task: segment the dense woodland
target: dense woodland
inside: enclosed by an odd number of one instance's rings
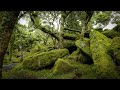
[[[120,11],[0,11],[0,79],[120,79]],[[113,27],[111,28],[106,28],[110,23]]]

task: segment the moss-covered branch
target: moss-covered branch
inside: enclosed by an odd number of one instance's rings
[[[79,30],[67,28],[64,28],[64,30],[73,31],[73,32],[77,32],[81,33],[81,31]]]

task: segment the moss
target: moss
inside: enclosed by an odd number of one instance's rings
[[[101,33],[103,34],[109,38],[113,38],[112,39],[115,37],[120,37],[120,32],[118,32],[114,30],[107,30]]]
[[[78,35],[66,33],[64,33],[63,36],[64,39],[75,40],[76,39]]]
[[[77,61],[81,62],[79,63],[88,64],[93,64],[93,59],[92,61],[91,57],[84,53],[81,53],[79,56]]]
[[[91,56],[90,45],[90,40],[88,38],[84,38],[81,42],[81,40],[77,40],[75,43],[78,48],[80,49],[79,52],[80,52],[79,55],[78,61],[84,64],[92,64],[93,62],[91,58],[92,54]]]
[[[94,64],[94,70],[96,74],[97,74],[99,78],[118,78],[118,74],[116,70],[116,67],[111,57],[108,53],[109,48],[110,50],[111,40],[104,35],[99,32],[94,30],[95,31],[91,31],[90,34],[90,49],[92,53],[92,57]]]
[[[8,71],[7,72],[3,71],[3,79],[46,79],[50,76],[51,76],[52,73],[51,70],[43,69],[44,70],[39,70],[35,71],[34,69],[34,71],[32,70],[23,68],[23,67],[22,63],[20,63],[16,65],[12,70]]]
[[[8,54],[5,54],[3,63],[5,64],[10,63],[9,56]]]
[[[49,46],[45,45],[47,46],[42,45],[44,46],[37,44],[39,45],[35,45],[30,51],[31,52],[25,52],[24,57],[28,57],[36,54],[40,54],[41,52],[45,52],[53,50],[54,47],[53,46]]]
[[[44,52],[48,51],[46,46],[43,46],[38,44],[36,45],[29,51],[33,53],[38,52]]]
[[[65,59],[77,61],[79,53],[79,49],[78,49],[71,54],[62,58],[63,59]]]
[[[3,79],[94,79],[95,77],[95,76],[92,69],[91,68],[92,66],[90,65],[80,64],[77,62],[73,60],[69,60],[65,59],[66,60],[60,59],[60,61],[58,62],[56,61],[58,66],[56,68],[56,66],[51,70],[44,69],[40,70],[34,70],[34,71],[29,69],[25,69],[22,65],[22,63],[20,63],[10,71],[6,72],[3,72]],[[58,70],[57,72],[54,70]]]
[[[55,49],[57,50],[52,50],[47,52],[43,52],[39,54],[36,54],[36,55],[25,58],[24,62],[23,60],[23,65],[25,68],[34,69],[40,69],[45,67],[49,65],[54,63],[58,58],[62,58],[64,56],[69,54],[69,51],[66,49]]]
[[[70,47],[75,46],[75,41],[71,40],[65,40],[64,38],[63,45],[64,48],[69,48]]]
[[[10,62],[15,63],[20,63],[21,62],[21,58],[19,56],[18,58],[13,56],[12,59],[12,61]]]
[[[103,28],[97,28],[94,30],[101,32],[103,32]]]
[[[82,51],[90,56],[91,56],[90,47],[90,42],[88,38],[84,38],[84,40],[83,41],[79,40],[78,40],[75,42],[76,46],[82,50]]]
[[[66,75],[69,74],[67,75],[72,74],[71,77],[73,79],[96,79],[96,76],[92,68],[94,66],[92,65],[87,65],[79,63],[76,61],[72,59],[70,60],[66,58],[67,59],[58,59],[55,64],[53,71],[53,76],[63,75],[63,77],[66,73]]]
[[[52,74],[47,78],[50,79],[72,79],[76,76],[75,73],[71,72],[69,73],[57,75]]]
[[[113,41],[111,45],[111,49],[113,52],[113,56],[115,60],[115,63],[116,61],[117,65],[120,65],[120,37],[115,37],[114,36]]]
[[[18,63],[12,70],[13,71],[18,71],[22,69],[23,69],[23,64],[22,63]]]
[[[56,74],[62,74],[66,73],[71,72],[74,70],[74,66],[72,65],[68,62],[62,59],[58,59],[55,63],[53,73]]]
[[[114,37],[112,41],[111,49],[112,47],[113,51],[115,49],[119,49],[120,47],[120,37]]]
[[[97,79],[96,75],[93,69],[92,70],[93,66],[94,65],[90,65],[79,63],[80,64],[76,64],[75,67],[76,67],[75,71],[74,71],[77,79]]]

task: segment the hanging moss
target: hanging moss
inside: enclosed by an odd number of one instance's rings
[[[43,52],[39,54],[37,54],[33,56],[27,57],[23,62],[23,66],[30,69],[40,69],[45,67],[49,65],[54,63],[58,58],[62,58],[64,56],[69,54],[69,51],[66,49],[55,49],[57,50],[52,50],[47,52]]]
[[[99,78],[104,78],[102,79],[106,78],[105,79],[109,78],[113,79],[111,78],[118,78],[118,74],[116,70],[116,67],[112,59],[108,53],[109,48],[110,50],[111,40],[104,35],[99,32],[94,30],[95,31],[91,31],[90,34],[90,49],[92,53],[92,57],[94,64],[94,70],[98,77]]]
[[[111,56],[113,56],[115,61],[117,65],[120,65],[120,37],[115,37],[114,36],[113,41],[111,45],[111,50],[113,51],[113,55]]]

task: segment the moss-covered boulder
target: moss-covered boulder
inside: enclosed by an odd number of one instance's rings
[[[60,59],[58,59],[55,63],[53,70],[53,74],[52,72],[53,76],[59,75],[63,75],[63,76],[67,74],[69,75],[70,74],[71,75],[71,79],[96,79],[96,76],[92,68],[92,65],[82,64],[78,62],[73,59],[66,58],[62,59],[64,58]]]
[[[82,51],[90,56],[91,56],[90,49],[90,42],[88,38],[84,38],[83,41],[79,40],[78,40],[75,42],[76,46],[82,50]]]
[[[75,43],[76,45],[79,49],[79,54],[78,57],[79,55],[78,60],[79,61],[82,63],[87,64],[92,64],[93,62],[91,58],[92,54],[91,56],[90,47],[90,40],[88,38],[84,38],[81,42],[81,40],[77,40]]]
[[[114,78],[118,78],[118,74],[116,70],[116,67],[111,57],[108,53],[109,48],[110,50],[111,40],[104,35],[97,31],[94,30],[90,32],[90,49],[92,53],[92,57],[94,64],[94,70],[98,77],[99,75],[99,78],[106,78],[104,79],[112,78],[110,79]]]
[[[93,61],[91,57],[86,54],[82,52],[81,53],[80,55],[79,53],[78,60],[77,61],[84,64],[93,64]]]
[[[52,50],[47,52],[43,52],[39,54],[34,55],[26,58],[25,59],[23,62],[23,66],[26,68],[33,69],[39,69],[43,68],[52,64],[54,64],[54,63],[58,58],[62,58],[64,56],[69,54],[69,51],[66,49],[55,49],[57,50]]]
[[[62,58],[63,59],[65,59],[77,61],[77,60],[79,56],[79,49],[75,50],[77,51],[71,52],[73,53],[69,55]]]
[[[120,37],[114,37],[112,41],[111,48],[113,52],[113,56],[115,61],[117,65],[120,65]]]
[[[63,44],[64,49],[65,48],[69,48],[70,47],[75,46],[75,41],[71,40],[64,39]]]
[[[62,59],[58,59],[55,63],[55,64],[53,72],[55,74],[63,74],[71,72],[74,70],[74,66],[71,64],[66,60]]]
[[[37,44],[38,45],[36,45],[29,51],[33,53],[38,52],[44,52],[48,51],[47,46],[45,46]]]

